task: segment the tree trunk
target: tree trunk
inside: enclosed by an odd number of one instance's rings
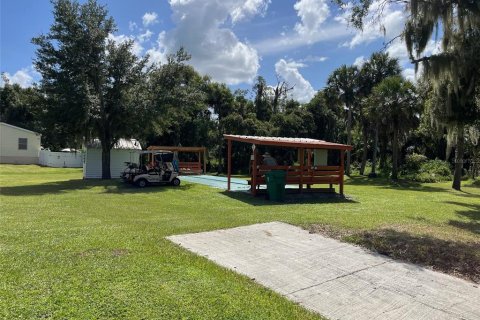
[[[380,147],[380,161],[379,168],[383,170],[386,168],[387,160],[387,147],[388,143],[384,136],[382,134],[382,137]]]
[[[480,156],[475,148],[473,148],[473,160],[470,164],[470,165],[472,169],[472,179],[475,180],[478,175],[478,170],[480,167],[480,162],[479,164]]]
[[[377,158],[378,140],[378,123],[375,128],[374,137],[374,142],[372,158],[372,168],[370,176],[372,177],[376,177],[376,168]]]
[[[461,182],[463,167],[464,144],[464,126],[462,125],[458,125],[457,128],[457,140],[455,158],[455,164],[454,177],[453,181],[452,188],[456,190],[461,190]]]
[[[111,179],[110,164],[110,149],[109,144],[102,142],[102,179]]]
[[[348,110],[347,117],[347,145],[351,145],[352,141],[352,113],[351,106],[347,106]],[[345,171],[347,176],[350,176],[351,170],[350,166],[351,164],[351,152],[349,149],[346,153],[347,157],[346,162],[346,166]]]
[[[363,149],[361,165],[360,170],[360,175],[364,175],[367,160],[368,150],[368,130],[366,124],[364,124],[363,127]]]
[[[398,129],[395,128],[394,131],[393,135],[392,148],[392,179],[397,181],[398,177],[398,148]]]

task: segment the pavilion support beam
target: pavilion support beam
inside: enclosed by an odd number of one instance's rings
[[[232,140],[228,139],[227,142],[227,190],[230,191],[231,189],[231,166],[232,148]]]
[[[345,152],[346,151],[342,150],[340,152],[340,166],[339,189],[339,193],[342,195],[344,195],[344,166]]]
[[[257,178],[258,170],[257,166],[258,162],[258,155],[257,148],[253,148],[253,156],[252,169],[251,188],[251,192],[253,196],[256,196],[257,194]]]
[[[311,176],[312,168],[312,149],[307,149],[307,171],[309,176]],[[307,184],[307,189],[310,189],[311,187],[311,185],[309,184]]]
[[[200,171],[201,169],[201,152],[198,152],[198,167]]]
[[[299,186],[300,194],[303,190],[303,177],[304,173],[305,155],[305,150],[304,148],[300,148],[299,151],[298,159],[300,167],[300,181]]]
[[[203,173],[206,174],[206,160],[207,158],[206,153],[206,149],[204,149],[203,152]]]

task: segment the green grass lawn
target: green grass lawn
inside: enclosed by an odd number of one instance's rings
[[[376,232],[396,232],[411,241],[426,240],[456,248],[472,247],[477,258],[480,245],[480,188],[465,186],[463,192],[451,191],[449,183],[425,184],[391,184],[386,181],[354,177],[348,181],[345,190],[352,200],[326,200],[321,203],[291,203],[277,205],[247,196],[230,196],[222,191],[204,186],[184,183],[181,187],[154,187],[139,189],[113,181],[82,181],[80,169],[59,169],[22,166],[0,165],[0,318],[52,318],[173,319],[319,319],[315,315],[244,277],[219,267],[176,246],[163,238],[169,235],[203,231],[277,220],[308,228],[346,235],[344,240],[360,243]]]

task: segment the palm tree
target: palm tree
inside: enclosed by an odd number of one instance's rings
[[[346,65],[342,65],[341,67],[333,71],[327,81],[327,90],[335,95],[338,100],[342,103],[347,111],[347,144],[351,146],[352,140],[353,107],[355,106],[355,101],[358,90],[358,83],[357,79],[359,72],[358,68],[354,66],[347,67]],[[347,151],[346,167],[345,170],[346,174],[350,176],[351,152]]]
[[[410,9],[412,14],[407,22],[405,30],[405,36],[407,47],[413,62],[424,67],[426,77],[431,81],[437,94],[445,93],[444,103],[439,105],[442,111],[433,115],[440,114],[435,120],[442,122],[447,128],[451,136],[456,136],[456,150],[454,179],[452,188],[460,191],[463,166],[464,138],[465,128],[473,123],[480,114],[479,107],[475,100],[480,80],[480,59],[479,55],[480,45],[480,6],[477,1],[442,1],[433,5],[427,2],[411,0]],[[442,29],[442,52],[428,56],[422,56],[433,33],[438,31],[440,25]]]
[[[463,159],[463,134],[465,127],[471,125],[479,116],[478,103],[474,104],[475,96],[475,88],[478,84],[480,76],[479,50],[480,40],[480,6],[478,0],[427,1],[411,0],[402,1],[394,0],[386,0],[381,3],[383,7],[391,4],[404,6],[404,10],[408,12],[408,19],[403,34],[410,56],[411,61],[417,66],[423,65],[426,77],[435,84],[437,92],[445,79],[449,80],[448,98],[446,101],[444,110],[451,115],[454,120],[443,123],[453,136],[454,131],[457,138],[457,143],[454,179],[452,187],[460,191],[461,185],[461,175]],[[356,28],[362,29],[365,19],[372,17],[373,21],[381,21],[380,15],[384,14],[385,10],[379,10],[375,13],[370,7],[375,1],[353,0],[348,2],[352,14],[349,19]],[[425,51],[434,33],[442,35],[442,52],[426,56]],[[347,4],[342,0],[334,0],[341,5]],[[466,115],[474,113],[473,117]]]
[[[359,80],[359,91],[361,97],[368,97],[374,87],[387,77],[392,76],[399,75],[401,71],[398,61],[398,59],[389,57],[388,53],[384,52],[377,52],[372,54],[370,58],[362,67],[358,78]],[[359,108],[360,118],[360,122],[362,126],[363,144],[363,149],[360,170],[360,174],[363,175],[365,170],[368,152],[368,140],[370,131],[373,129],[374,133],[374,141],[372,163],[372,175],[375,176],[376,164],[376,154],[378,147],[378,125],[371,119],[367,117],[365,109],[368,105],[368,101],[362,101]],[[372,121],[374,125],[372,129]]]
[[[369,111],[370,116],[376,115],[379,122],[390,135],[392,139],[392,179],[398,179],[399,151],[401,146],[402,138],[412,129],[418,126],[419,120],[420,105],[416,94],[414,85],[409,81],[404,80],[401,76],[393,76],[385,79],[379,84],[373,88],[372,93]]]

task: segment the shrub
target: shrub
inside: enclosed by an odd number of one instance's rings
[[[403,178],[410,180],[421,182],[433,182],[448,181],[453,179],[453,178],[450,166],[448,162],[437,159],[433,160],[428,160],[425,156],[417,154],[413,154],[408,156],[405,164],[402,168],[402,174]]]
[[[418,173],[422,165],[423,164],[429,160],[426,156],[419,154],[414,153],[406,156],[405,163],[402,167],[402,173],[407,175],[409,174],[413,174]]]

